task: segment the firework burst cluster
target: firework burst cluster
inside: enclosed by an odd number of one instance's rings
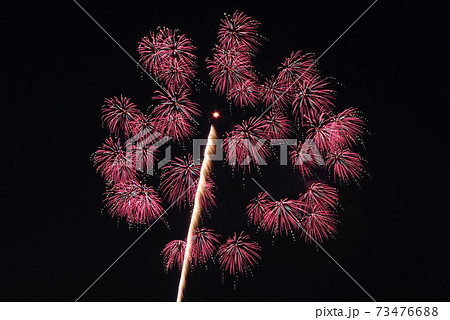
[[[211,57],[206,59],[213,90],[225,97],[234,108],[247,110],[256,114],[235,125],[224,137],[225,161],[235,169],[247,173],[257,169],[275,154],[269,143],[273,139],[280,140],[295,139],[299,142],[289,148],[289,162],[307,187],[299,191],[297,198],[276,200],[266,192],[259,193],[246,207],[248,223],[273,236],[300,235],[307,242],[319,243],[333,236],[337,230],[338,185],[359,180],[364,173],[363,160],[355,150],[365,132],[365,122],[358,109],[350,108],[336,114],[335,99],[336,93],[331,82],[319,73],[314,54],[295,50],[281,64],[276,74],[265,78],[256,71],[252,61],[264,38],[258,34],[259,22],[239,12],[221,18],[217,41]],[[107,98],[102,109],[102,120],[111,135],[93,155],[93,163],[105,181],[107,187],[105,204],[112,216],[126,219],[130,225],[147,224],[164,217],[163,201],[187,212],[192,210],[200,174],[200,166],[189,153],[173,159],[162,168],[160,186],[151,186],[145,176],[142,164],[154,164],[159,156],[157,148],[150,142],[162,135],[171,137],[172,142],[187,143],[196,133],[196,119],[202,115],[199,105],[191,99],[197,75],[197,57],[193,41],[179,31],[162,27],[142,38],[138,45],[139,62],[157,82],[158,86],[152,98],[155,104],[149,113],[144,113],[128,98],[122,96]],[[193,268],[207,266],[208,261],[216,261],[222,271],[234,276],[250,273],[260,259],[261,247],[243,232],[236,232],[221,243],[220,235],[202,225],[192,236],[192,253],[189,261]],[[162,250],[165,271],[182,266],[186,248],[186,240],[172,240]],[[214,180],[208,177],[200,202],[202,211],[212,211],[216,204]]]

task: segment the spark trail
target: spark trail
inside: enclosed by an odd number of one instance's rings
[[[180,280],[178,289],[177,302],[181,302],[182,300],[187,277],[192,250],[192,239],[195,229],[197,228],[202,208],[201,207],[201,203],[202,196],[205,191],[205,185],[211,169],[211,162],[210,155],[215,153],[215,146],[212,140],[217,138],[215,129],[212,124],[208,136],[208,141],[206,147],[200,173],[200,177],[195,197],[194,207],[193,207],[189,229],[186,242],[186,246]]]

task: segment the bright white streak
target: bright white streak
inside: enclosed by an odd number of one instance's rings
[[[205,186],[206,180],[210,173],[211,165],[210,155],[215,153],[215,146],[212,140],[217,138],[215,129],[212,124],[210,130],[208,137],[208,141],[205,149],[203,162],[201,168],[199,181],[195,197],[194,206],[192,211],[191,220],[187,237],[184,257],[182,270],[178,289],[177,302],[182,302],[183,294],[186,283],[187,276],[189,268],[189,264],[191,252],[192,242],[192,238],[194,231],[197,227],[200,216],[201,210],[201,198],[205,191]]]

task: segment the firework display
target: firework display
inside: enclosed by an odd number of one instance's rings
[[[232,128],[222,134],[224,156],[223,163],[231,167],[233,173],[251,176],[276,155],[270,143],[293,140],[297,143],[288,145],[288,165],[292,171],[292,178],[302,182],[303,188],[296,191],[297,197],[275,200],[268,190],[248,197],[250,202],[240,214],[247,216],[249,231],[235,232],[222,238],[210,228],[208,219],[202,219],[202,213],[208,212],[213,220],[218,188],[212,175],[213,140],[217,138],[215,128],[211,125],[206,148],[202,159],[194,159],[193,153],[187,151],[195,137],[206,138],[197,122],[206,114],[195,98],[205,90],[195,85],[202,72],[197,71],[196,48],[193,41],[180,31],[162,27],[142,38],[138,45],[139,62],[157,82],[149,112],[144,113],[126,97],[120,96],[106,99],[101,118],[111,134],[92,157],[94,165],[105,181],[107,189],[105,203],[111,216],[125,219],[130,225],[151,223],[168,215],[161,204],[189,215],[190,223],[187,233],[167,243],[161,252],[165,271],[180,270],[181,274],[177,301],[182,301],[188,271],[216,262],[221,271],[235,279],[239,276],[249,275],[261,259],[260,252],[262,248],[253,238],[252,231],[275,237],[291,236],[301,238],[315,246],[337,234],[339,198],[338,186],[362,179],[364,172],[364,161],[357,151],[365,132],[365,120],[358,109],[349,108],[337,113],[336,94],[333,82],[318,71],[314,54],[295,50],[281,64],[276,75],[264,77],[256,69],[252,60],[264,39],[258,32],[259,22],[241,12],[236,11],[220,20],[217,42],[212,51],[212,56],[206,59],[205,75],[209,75],[210,89],[225,100],[232,110],[246,113],[245,119],[233,120]],[[183,152],[173,157],[160,169],[156,165],[162,153],[154,142],[163,136],[168,138],[163,144],[183,146]],[[149,178],[148,169],[156,168],[155,179]],[[213,118],[219,122],[222,114],[214,112]]]

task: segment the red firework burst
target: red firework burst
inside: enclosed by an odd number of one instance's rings
[[[315,182],[309,186],[308,190],[303,194],[301,194],[299,199],[303,202],[310,208],[317,208],[325,210],[328,210],[336,208],[338,201],[339,197],[338,193],[336,189],[324,183],[320,182]]]
[[[259,22],[237,11],[232,16],[226,15],[221,21],[218,37],[219,43],[222,47],[228,48],[240,46],[243,46],[249,50],[255,51],[260,44],[257,31],[260,24]]]
[[[268,138],[273,139],[287,139],[291,130],[291,126],[289,118],[284,114],[281,110],[272,108],[264,117],[265,132],[266,132]]]
[[[227,239],[226,243],[221,245],[217,253],[219,257],[219,264],[221,269],[236,277],[238,274],[245,275],[251,273],[252,267],[256,266],[259,260],[261,259],[258,253],[262,248],[255,242],[251,242],[250,237],[242,231],[238,237],[234,232],[234,236]]]
[[[359,154],[349,149],[338,149],[331,152],[326,158],[326,162],[328,169],[333,175],[335,181],[347,182],[351,180],[355,180],[355,181],[360,179],[364,170],[363,161]]]
[[[259,226],[263,220],[264,216],[269,209],[269,206],[270,200],[266,192],[261,192],[259,193],[258,193],[257,197],[251,200],[249,205],[246,206],[246,210],[249,222],[257,226]]]
[[[316,241],[320,243],[327,239],[331,236],[336,233],[336,215],[327,210],[320,207],[309,207],[306,212],[303,216],[301,221],[302,231],[302,235],[305,239],[306,242],[314,242]]]
[[[129,98],[123,97],[121,94],[120,98],[114,96],[114,97],[105,99],[105,104],[102,108],[102,120],[106,125],[110,131],[114,136],[118,137],[121,132],[128,134],[130,129],[129,127],[129,123],[136,120],[139,116],[140,112],[136,105],[131,102]]]
[[[163,256],[163,261],[164,269],[166,273],[171,269],[177,265],[180,271],[182,269],[185,251],[186,246],[186,242],[181,240],[173,240],[166,244],[164,248],[161,253]]]
[[[306,117],[310,118],[321,113],[331,111],[334,106],[333,101],[335,97],[335,91],[328,88],[329,82],[320,78],[320,77],[316,75],[309,79],[305,79],[298,83],[298,90],[294,96],[293,107],[293,113],[294,117],[303,123],[303,118]]]
[[[137,173],[133,165],[132,159],[127,158],[126,153],[120,143],[120,139],[115,142],[110,136],[94,154],[92,158],[95,167],[97,165],[97,172],[99,172],[108,185],[113,183],[136,178]]]
[[[263,164],[265,164],[266,158],[270,155],[270,151],[268,147],[265,143],[268,137],[265,128],[266,128],[264,120],[254,117],[250,117],[248,121],[243,120],[242,124],[235,126],[233,131],[229,132],[224,140],[224,147],[226,154],[226,159],[230,165],[250,171],[250,163],[258,167]]]
[[[168,90],[167,92],[155,91],[154,100],[158,101],[158,105],[153,111],[151,115],[155,120],[157,124],[156,129],[164,134],[169,136],[177,140],[185,140],[192,137],[194,133],[194,127],[192,123],[195,116],[199,116],[201,113],[197,104],[189,100],[190,92],[185,88],[180,89],[182,90],[176,91]]]
[[[147,224],[159,218],[165,212],[161,205],[161,201],[153,188],[145,185],[135,180],[127,180],[116,183],[111,189],[106,192],[105,202],[111,214],[118,217],[126,217],[128,224]]]
[[[279,201],[270,201],[268,204],[268,208],[265,212],[261,226],[265,231],[272,233],[273,236],[285,234],[287,235],[289,234],[294,235],[293,231],[299,229],[301,215],[304,211],[303,206],[301,202],[297,200],[283,199]]]
[[[194,267],[201,266],[206,264],[208,260],[212,259],[215,252],[219,243],[218,238],[221,236],[213,232],[213,230],[204,228],[197,228],[194,232],[192,239],[192,251],[191,260]]]

